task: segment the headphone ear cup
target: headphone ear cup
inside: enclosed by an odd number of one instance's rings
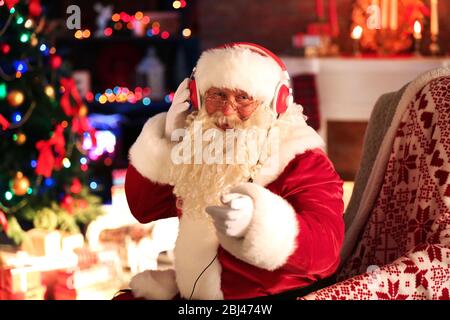
[[[287,104],[288,98],[290,95],[290,90],[288,86],[284,83],[281,83],[278,88],[275,94],[275,96],[274,107],[277,114],[279,114],[284,113],[287,109],[288,105]]]
[[[198,110],[199,108],[199,98],[196,83],[195,79],[192,79],[189,83],[190,96],[190,100],[194,110]]]

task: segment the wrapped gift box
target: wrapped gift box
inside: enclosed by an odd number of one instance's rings
[[[30,256],[27,252],[23,251],[9,252],[2,251],[0,254],[0,281],[1,299],[11,299],[15,300],[22,299],[46,299],[51,298],[51,287],[56,281],[56,271],[76,267],[78,259],[74,252],[70,255],[48,256],[50,257],[42,256],[38,257],[34,256]]]
[[[33,229],[26,232],[29,239],[29,241],[24,241],[22,246],[22,250],[33,256],[56,256],[61,254],[61,233],[57,231],[50,231],[38,229]]]
[[[98,264],[86,269],[76,269],[59,271],[57,275],[57,280],[53,290],[53,298],[56,300],[64,300],[87,299],[90,297],[94,299],[102,297],[101,291],[107,291],[112,297],[114,292],[118,290],[122,284],[121,278],[114,266],[106,264]]]
[[[78,266],[74,268],[68,268],[64,270],[59,270],[56,275],[56,279],[51,292],[52,299],[59,300],[86,299],[102,299],[108,295],[110,295],[109,299],[113,297],[113,291],[118,289],[125,281],[119,257],[116,251],[110,250],[91,251],[85,248],[76,250],[79,260]],[[101,292],[106,290],[106,295]]]
[[[95,285],[99,283],[107,282],[115,277],[115,272],[107,265],[102,265],[100,264],[86,269],[64,270],[58,271],[57,285],[63,286],[72,289],[79,289]]]
[[[29,267],[21,267],[17,268],[0,268],[0,289],[10,293],[22,293],[41,286],[41,276],[40,272],[33,269]]]
[[[104,283],[95,285],[90,287],[78,289],[70,289],[65,286],[59,285],[55,286],[55,299],[58,300],[111,300],[117,293],[121,287],[119,282],[114,281],[112,282]]]
[[[99,261],[98,253],[93,251],[88,248],[82,247],[84,248],[78,248],[73,251],[77,255],[78,259],[78,268],[83,269],[89,268],[90,267],[98,263]]]
[[[7,290],[1,289],[0,290],[0,300],[43,300],[45,299],[46,287],[42,285],[40,285],[36,287],[26,291],[27,292],[11,292]]]
[[[64,253],[69,253],[81,248],[83,248],[85,243],[83,235],[79,233],[77,234],[72,234],[61,232],[61,251]]]

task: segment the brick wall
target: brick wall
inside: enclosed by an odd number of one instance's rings
[[[206,0],[198,0],[199,30],[203,48],[207,48],[232,41],[249,41],[261,44],[278,53],[288,52],[291,46],[291,36],[295,33],[305,31],[308,23],[315,21],[315,0],[224,0],[220,1]],[[340,44],[343,51],[351,51],[351,42],[349,38],[352,4],[354,0],[337,0],[340,31],[341,31]],[[448,49],[450,41],[450,0],[440,0],[440,13],[441,41],[442,46]],[[427,5],[430,0],[426,0]]]

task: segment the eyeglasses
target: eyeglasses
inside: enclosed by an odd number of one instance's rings
[[[209,89],[205,94],[205,102],[212,104],[216,107],[222,107],[229,103],[230,103],[234,110],[238,110],[252,105],[256,101],[244,92],[231,92],[229,93],[222,90],[217,89]]]

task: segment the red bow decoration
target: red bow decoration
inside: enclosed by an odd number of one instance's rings
[[[37,165],[35,170],[36,174],[41,175],[47,178],[51,176],[53,169],[60,169],[62,165],[62,161],[65,156],[65,147],[64,128],[61,124],[57,126],[53,135],[48,141],[41,140],[36,143],[36,147],[39,152],[39,155],[37,161]],[[54,156],[56,152],[57,157]]]
[[[69,78],[61,78],[61,85],[63,86],[64,90],[63,94],[60,101],[62,109],[67,116],[74,116],[78,114],[80,108],[83,104],[83,102],[73,79]],[[76,105],[72,106],[71,98],[73,99]]]
[[[37,175],[41,175],[47,178],[51,176],[53,169],[55,165],[55,158],[52,149],[52,144],[48,141],[41,140],[36,143],[36,149],[40,152],[37,161],[37,165],[35,171]]]
[[[0,126],[2,129],[4,131],[8,129],[10,125],[10,124],[0,113]]]
[[[65,143],[64,132],[64,128],[60,123],[56,128],[54,133],[52,137],[51,137],[49,141],[54,148],[54,150],[57,155],[57,157],[55,161],[55,168],[59,170],[61,168],[62,164],[62,160],[64,159],[65,155]]]
[[[81,117],[74,117],[72,123],[72,131],[80,135],[81,135],[85,132],[88,132],[90,135],[93,147],[97,145],[95,134],[96,130],[90,125],[88,118],[84,116],[79,116]]]
[[[5,214],[1,209],[0,211],[0,225],[5,233],[7,233],[9,228],[8,221]]]
[[[87,118],[85,115],[80,116],[80,110],[84,105],[82,99],[76,86],[75,81],[71,78],[61,78],[61,84],[64,88],[64,92],[60,100],[61,106],[64,112],[68,116],[73,117],[72,124],[72,131],[77,134],[81,136],[84,132],[88,132],[90,134],[93,146],[96,146],[95,129],[91,127]],[[74,101],[75,105],[73,107],[71,99]]]

